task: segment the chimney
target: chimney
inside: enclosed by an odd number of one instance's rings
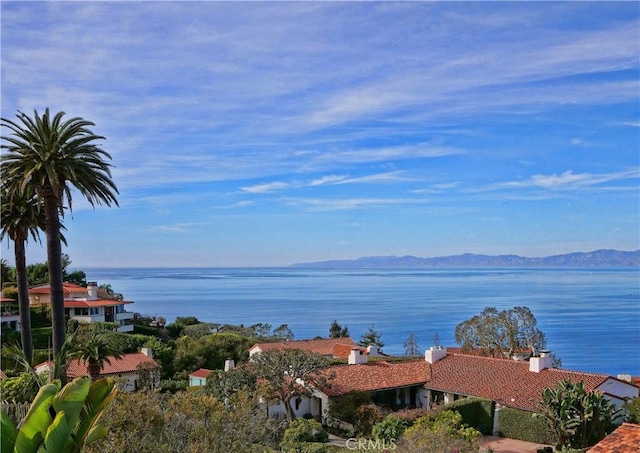
[[[367,348],[368,354],[372,357],[378,356],[380,355],[378,346],[374,344],[370,344]]]
[[[151,348],[141,348],[141,353],[150,358],[153,358],[153,352]]]
[[[227,372],[235,368],[235,364],[234,360],[229,358],[225,360],[224,371]]]
[[[532,372],[538,373],[543,370],[549,368],[553,368],[553,357],[550,351],[546,350],[540,350],[539,357],[531,357],[529,360],[529,370]]]
[[[93,281],[87,283],[88,296],[87,299],[90,300],[97,300],[98,298],[98,286],[97,282]]]
[[[432,346],[430,349],[425,351],[425,359],[428,363],[432,364],[446,357],[447,354],[445,349],[441,347]]]
[[[366,364],[367,362],[367,356],[362,349],[357,348],[353,348],[350,352],[348,359],[348,363],[349,365],[358,364]]]

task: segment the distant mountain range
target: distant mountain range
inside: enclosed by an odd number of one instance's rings
[[[577,268],[586,267],[640,267],[640,250],[632,251],[597,250],[590,252],[581,252],[533,258],[514,255],[500,255],[494,256],[488,255],[467,253],[460,255],[426,258],[407,255],[402,257],[390,256],[364,257],[352,260],[334,260],[306,263],[298,263],[291,266],[298,268],[400,268],[423,267],[523,267],[573,267]]]

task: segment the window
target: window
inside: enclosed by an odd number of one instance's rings
[[[98,307],[91,307],[90,310],[90,314],[93,315],[91,316],[100,314],[100,308]]]
[[[78,316],[88,316],[89,314],[89,309],[87,308],[76,308],[75,311],[75,315]]]

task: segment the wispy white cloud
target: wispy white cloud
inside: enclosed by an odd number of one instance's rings
[[[587,173],[578,173],[568,170],[560,174],[542,175],[540,174],[534,175],[528,179],[517,181],[512,181],[495,184],[490,187],[493,189],[511,189],[538,188],[551,190],[562,189],[566,190],[581,189],[597,186],[613,181],[638,179],[640,176],[640,169],[639,168],[617,172],[597,174]]]
[[[352,210],[361,208],[382,207],[386,207],[400,205],[420,204],[425,203],[425,199],[409,198],[347,198],[339,199],[317,198],[283,198],[282,202],[291,206],[300,207],[308,211],[333,211]]]
[[[252,186],[246,186],[241,188],[241,190],[248,193],[261,194],[282,190],[288,188],[293,185],[289,183],[279,182],[274,182],[256,185]]]
[[[177,233],[187,233],[191,231],[195,227],[203,226],[208,224],[204,223],[191,223],[182,223],[162,225],[156,225],[151,227],[150,229],[156,231],[162,232]]]

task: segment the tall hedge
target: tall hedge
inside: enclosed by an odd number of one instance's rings
[[[478,430],[485,435],[491,435],[493,428],[493,417],[495,406],[495,402],[491,400],[487,399],[472,397],[467,397],[444,405],[441,409],[445,410],[449,409],[461,413],[463,423]]]
[[[540,418],[534,417],[532,412],[525,411],[512,408],[503,407],[498,412],[498,416],[499,436],[537,443],[548,444],[553,444],[553,438],[544,421]]]

